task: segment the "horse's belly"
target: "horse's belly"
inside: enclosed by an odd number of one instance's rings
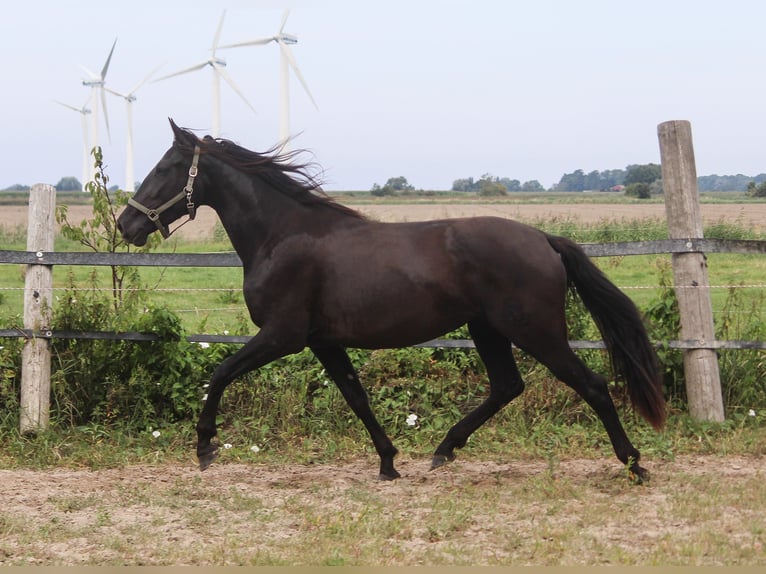
[[[451,300],[432,294],[428,297],[420,297],[406,294],[399,297],[385,296],[356,301],[352,298],[334,307],[336,311],[324,313],[317,333],[322,333],[330,340],[347,347],[370,348],[383,348],[408,346],[436,338],[465,324],[475,312],[470,306],[461,301]]]

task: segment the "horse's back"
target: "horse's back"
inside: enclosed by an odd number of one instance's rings
[[[566,285],[566,277],[559,257],[549,244],[544,233],[518,222],[494,217],[480,217],[409,223],[369,223],[338,234],[324,244],[316,243],[313,263],[318,266],[321,279],[315,286],[316,317],[327,337],[340,339],[349,346],[396,346],[427,340],[483,315],[494,313],[530,299],[545,301],[531,307],[561,299]]]

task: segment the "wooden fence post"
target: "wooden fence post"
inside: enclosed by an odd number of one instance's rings
[[[670,238],[691,240],[704,237],[699,200],[691,127],[689,121],[669,121],[658,125],[665,202]],[[706,257],[702,252],[673,253],[672,260],[674,282],[680,313],[682,339],[695,341],[701,346],[715,339]],[[684,372],[690,415],[697,420],[721,421],[725,419],[716,349],[684,349]]]
[[[49,340],[45,338],[33,337],[26,341],[22,353],[22,366],[20,408],[20,433],[31,434],[47,428],[49,419],[51,363],[51,354]],[[38,332],[51,328],[52,293],[52,265],[27,265],[25,277],[24,306],[24,328]],[[39,253],[54,250],[56,190],[53,186],[38,183],[30,189],[27,247],[28,251]]]

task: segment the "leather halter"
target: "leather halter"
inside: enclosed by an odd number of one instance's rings
[[[131,197],[128,201],[128,204],[146,215],[156,226],[163,238],[167,239],[169,236],[190,220],[194,220],[196,215],[196,207],[192,199],[193,187],[194,181],[198,173],[198,165],[200,154],[200,150],[199,146],[195,146],[191,167],[189,169],[187,182],[184,188],[175,196],[157,208],[147,208]],[[186,205],[189,218],[171,231],[160,221],[160,215],[180,201],[186,197]]]

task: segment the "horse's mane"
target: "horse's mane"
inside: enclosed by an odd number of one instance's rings
[[[306,206],[322,206],[361,219],[365,218],[362,214],[338,203],[323,192],[318,178],[310,173],[315,164],[309,162],[303,163],[295,161],[305,150],[296,150],[280,154],[280,147],[276,146],[262,153],[249,150],[230,140],[208,136],[200,138],[188,129],[178,127],[174,122],[170,120],[175,136],[175,144],[184,150],[193,151],[194,145],[199,146],[201,154],[206,154],[217,158],[245,174],[258,176],[279,192]]]

